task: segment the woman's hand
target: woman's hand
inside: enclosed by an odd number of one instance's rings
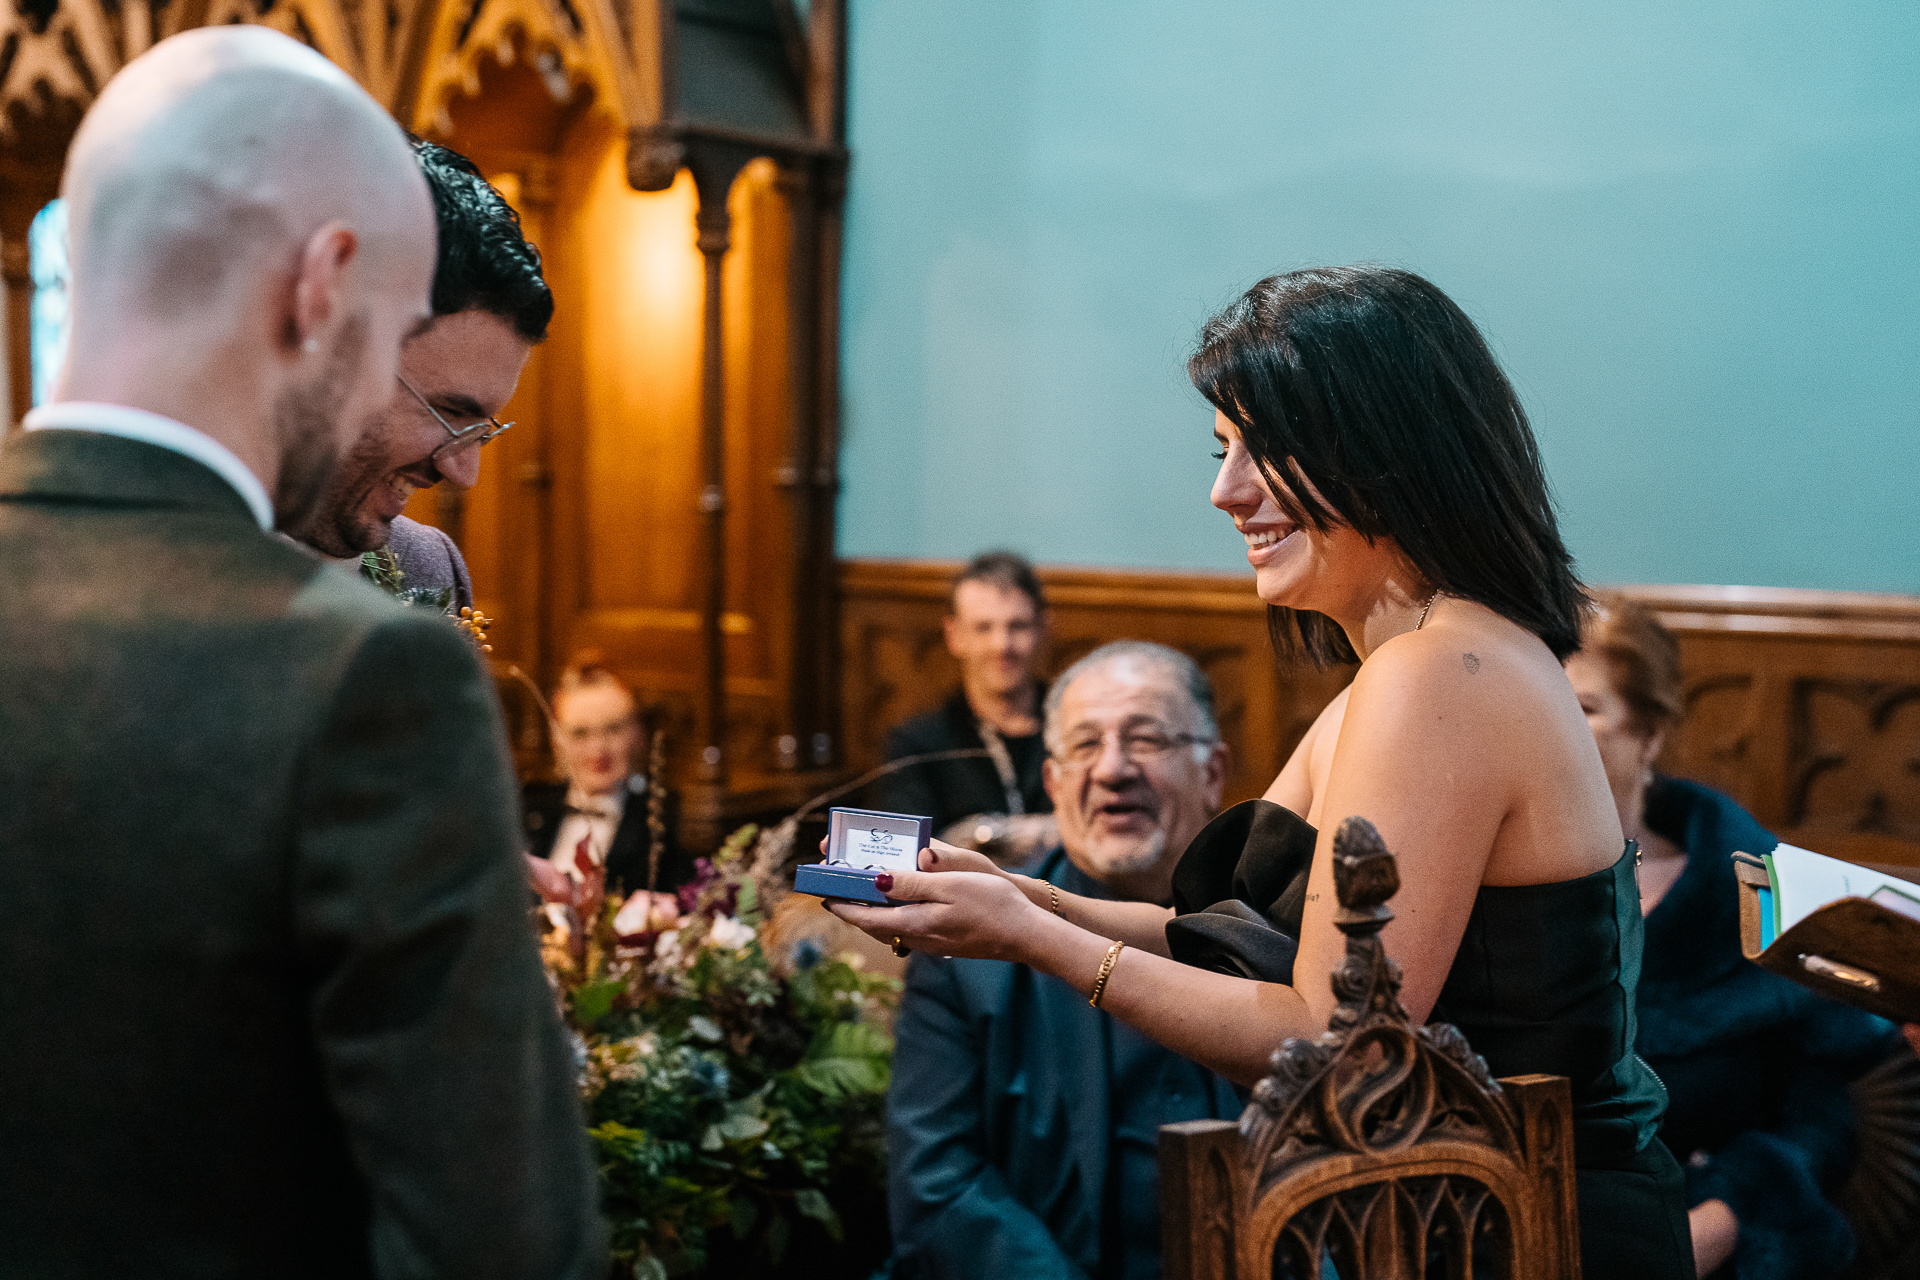
[[[918,856],[918,865],[921,870],[929,872],[963,871],[995,875],[1007,879],[1007,874],[985,855],[933,838],[929,846],[921,850]],[[819,845],[823,858],[827,853],[827,839],[823,837]]]
[[[958,871],[989,875],[1011,879],[1009,875],[984,854],[934,839],[928,848],[921,850],[918,860],[919,869],[928,872],[951,872]]]
[[[1738,1221],[1729,1206],[1722,1200],[1710,1199],[1693,1208],[1688,1215],[1697,1275],[1704,1277],[1719,1269],[1733,1253],[1738,1241]]]
[[[524,858],[531,885],[543,902],[571,905],[574,897],[574,885],[565,873],[549,861],[526,854]]]
[[[918,855],[918,867],[922,872],[935,873],[965,872],[995,877],[1016,885],[1029,901],[1038,905],[1046,899],[1045,883],[1024,875],[1007,872],[985,855],[934,838]],[[824,837],[819,846],[824,857],[827,850],[827,842]],[[893,935],[889,934],[881,940],[890,942]]]
[[[995,868],[993,875],[969,870],[960,871],[883,873],[874,881],[881,892],[908,904],[894,907],[872,907],[832,899],[826,903],[828,911],[890,946],[898,939],[911,949],[944,956],[1014,960],[1025,960],[1023,945],[1035,922],[1031,914],[1040,912],[1014,882]],[[944,846],[956,855],[968,852]],[[941,853],[939,861],[945,863],[950,855]]]

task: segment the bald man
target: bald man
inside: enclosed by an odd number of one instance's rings
[[[349,79],[305,47],[258,27],[221,26],[165,40],[110,82],[80,127],[64,178],[72,235],[72,339],[54,399],[0,448],[0,1198],[0,1276],[605,1277],[604,1234],[567,1051],[526,923],[511,781],[492,693],[459,633],[266,532],[307,521],[372,419],[391,401],[400,343],[428,321],[435,216],[405,137]]]

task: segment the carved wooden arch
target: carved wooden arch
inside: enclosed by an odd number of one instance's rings
[[[1340,1006],[1319,1040],[1289,1039],[1272,1057],[1272,1073],[1260,1082],[1239,1122],[1200,1121],[1161,1129],[1163,1244],[1168,1280],[1264,1279],[1278,1262],[1291,1277],[1317,1278],[1322,1257],[1331,1257],[1343,1275],[1424,1275],[1430,1250],[1445,1258],[1443,1274],[1576,1280],[1579,1272],[1569,1087],[1565,1078],[1532,1076],[1496,1082],[1456,1029],[1443,1024],[1412,1027],[1397,999],[1402,976],[1379,942],[1378,933],[1393,916],[1385,904],[1399,886],[1395,864],[1370,822],[1350,817],[1335,839],[1336,924],[1347,937],[1347,959],[1331,979]]]
[[[449,107],[455,98],[480,94],[482,60],[489,56],[504,65],[524,56],[544,78],[557,101],[583,85],[592,89],[596,103],[613,116],[623,131],[634,129],[635,79],[628,51],[622,48],[617,30],[609,41],[607,5],[581,0],[447,0],[432,7],[405,105],[395,113],[416,133],[445,135],[453,131]]]

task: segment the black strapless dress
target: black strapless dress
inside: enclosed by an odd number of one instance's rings
[[[1663,1280],[1694,1275],[1682,1172],[1654,1134],[1666,1107],[1666,1088],[1634,1052],[1634,1000],[1645,942],[1631,844],[1614,866],[1576,879],[1537,886],[1482,886],[1431,1020],[1454,1024],[1498,1077],[1537,1073],[1563,1075],[1571,1081],[1583,1272],[1587,1280]],[[1286,808],[1258,799],[1222,812],[1189,846],[1174,874],[1175,917],[1166,928],[1174,959],[1211,970],[1290,985],[1316,834],[1314,827]]]

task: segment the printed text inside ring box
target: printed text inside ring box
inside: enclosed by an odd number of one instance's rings
[[[914,869],[917,865],[914,834],[887,830],[877,825],[871,827],[849,825],[841,834],[841,839],[832,852],[828,861],[858,869],[875,870]]]

